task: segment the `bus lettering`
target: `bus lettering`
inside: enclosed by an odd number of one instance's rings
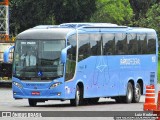
[[[136,58],[124,58],[120,59],[120,65],[140,65],[140,59]]]

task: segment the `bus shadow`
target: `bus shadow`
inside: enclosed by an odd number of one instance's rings
[[[97,106],[106,105],[110,105],[123,104],[125,105],[127,103],[117,103],[114,101],[106,101],[108,102],[104,101],[103,102],[99,102],[95,104],[84,104],[79,106],[79,107],[88,106]],[[54,104],[44,104],[46,103],[39,105],[35,106],[38,107],[64,107],[62,108],[69,107],[74,107],[76,106],[72,106],[70,103],[66,103]],[[132,104],[141,104],[144,102],[140,102],[138,103],[129,103]],[[30,107],[29,105],[28,107]]]

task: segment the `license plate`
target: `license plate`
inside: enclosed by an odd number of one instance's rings
[[[35,95],[40,95],[40,92],[36,91],[32,91],[32,93],[30,94]]]

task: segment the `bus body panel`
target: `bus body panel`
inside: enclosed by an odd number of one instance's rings
[[[127,84],[131,79],[134,83],[134,87],[133,85],[134,88],[139,79],[140,81],[141,79],[144,84],[143,88],[143,92],[145,95],[145,86],[149,84],[156,84],[156,77],[157,71],[155,71],[156,67],[155,55],[149,55],[145,56],[141,55],[134,56],[130,55],[126,56],[121,55],[123,56],[108,56],[104,57],[100,56],[94,57],[90,57],[84,60],[79,62],[78,64],[76,76],[74,80],[69,82],[70,86],[74,86],[75,87],[71,88],[72,93],[76,87],[75,81],[79,80],[83,81],[84,87],[84,98],[97,97],[110,97],[119,95],[122,96],[126,95]],[[154,74],[154,78],[151,78],[152,74]],[[148,65],[146,68],[146,64]]]
[[[88,91],[86,92],[84,92],[84,98],[90,97],[103,96],[108,94],[109,96],[108,92],[105,93],[104,90],[105,88],[105,91],[108,91],[109,90],[107,85],[108,85],[109,78],[108,74],[107,57],[97,56],[93,56],[88,58],[84,60],[83,60],[78,63],[77,74],[80,74],[82,80],[83,78],[85,86],[84,91]]]

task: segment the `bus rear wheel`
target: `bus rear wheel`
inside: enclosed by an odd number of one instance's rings
[[[37,101],[34,99],[28,99],[29,104],[31,107],[35,107],[37,105]]]
[[[131,103],[133,98],[133,84],[132,86],[131,82],[128,82],[127,86],[127,90],[126,95],[123,100],[124,100],[125,103]]]
[[[82,90],[79,88],[79,86],[76,87],[75,99],[71,99],[70,101],[71,105],[76,106],[78,106],[82,104],[83,98]]]
[[[133,98],[132,102],[134,103],[138,103],[140,101],[141,93],[141,87],[139,83],[137,83],[134,91]]]

